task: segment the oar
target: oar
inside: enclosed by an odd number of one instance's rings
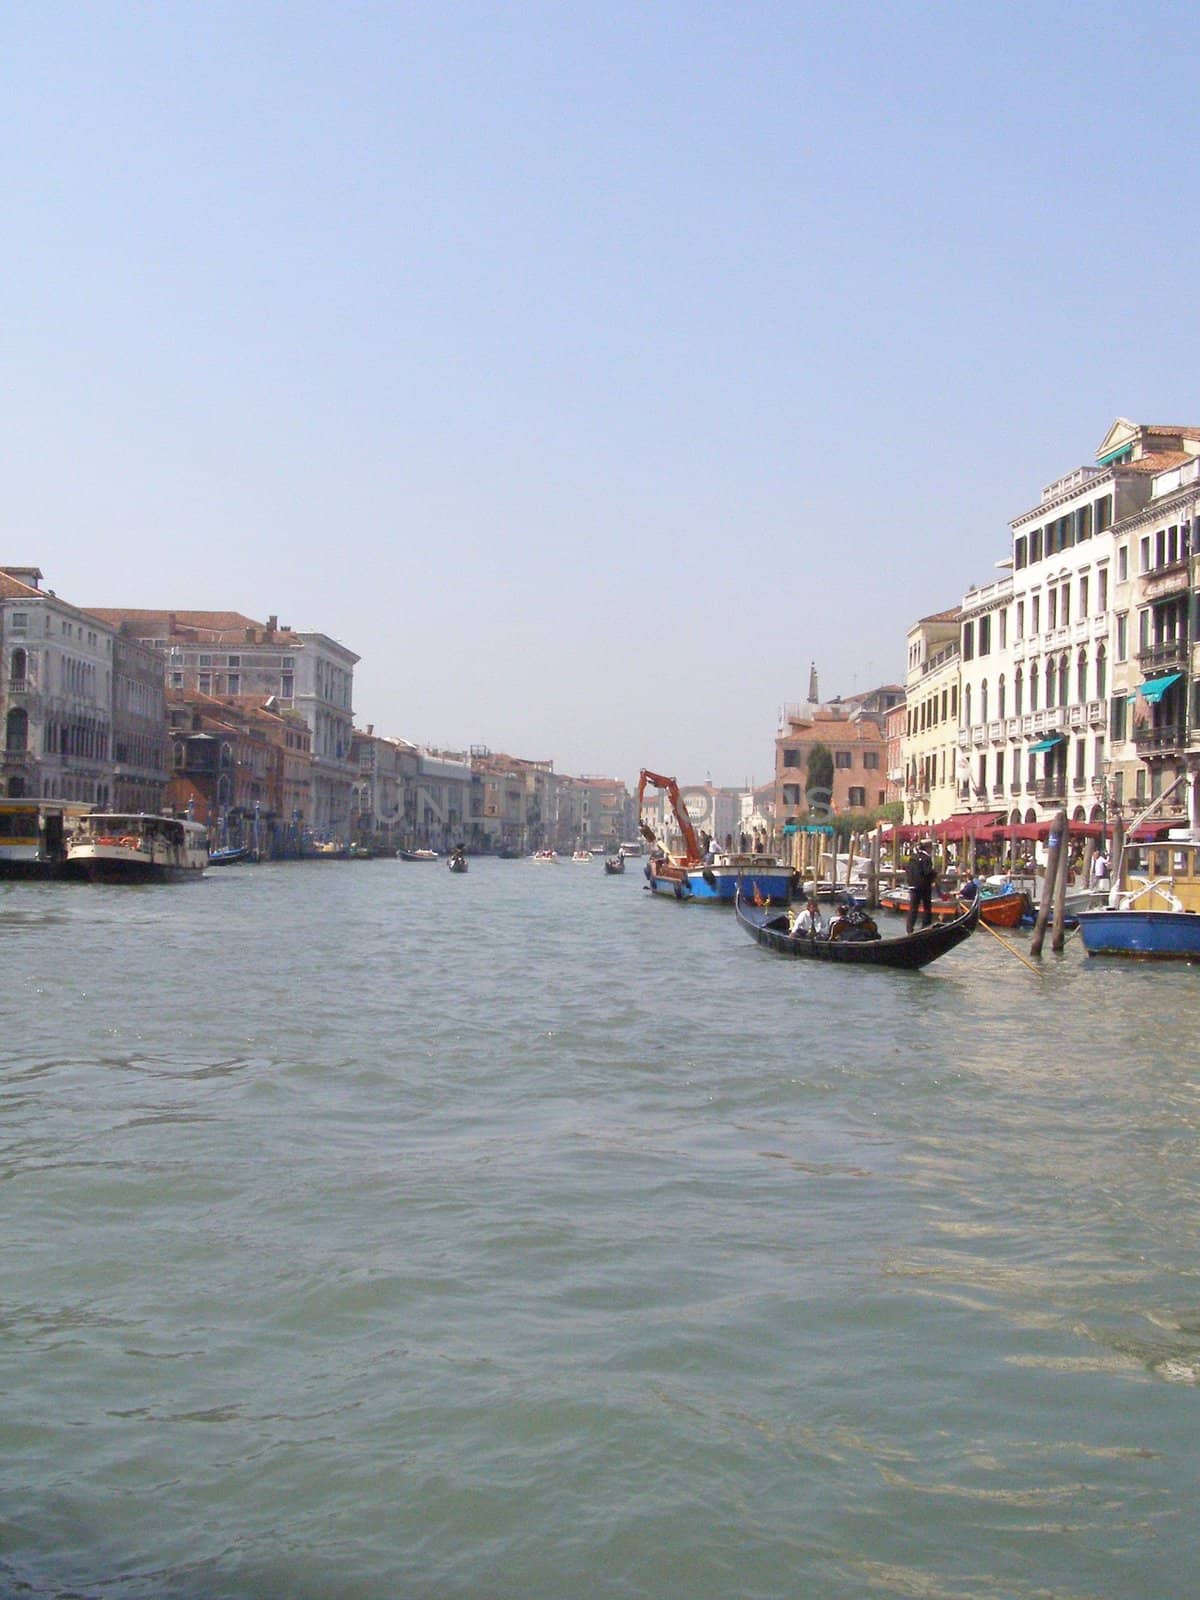
[[[984,921],[981,915],[979,925],[984,927],[986,931],[990,934],[1007,950],[1039,977],[1044,976],[1042,970],[1031,962],[997,932],[991,925]]]

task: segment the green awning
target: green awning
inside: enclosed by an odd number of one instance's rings
[[[1151,703],[1159,703],[1167,690],[1182,677],[1182,673],[1176,672],[1144,681],[1139,687],[1137,691],[1145,700]]]
[[[1065,736],[1061,734],[1054,734],[1030,745],[1028,749],[1029,753],[1043,753],[1064,742]]]

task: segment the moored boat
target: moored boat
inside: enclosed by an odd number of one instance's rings
[[[67,848],[66,870],[69,875],[85,877],[93,881],[138,883],[176,881],[198,878],[209,865],[208,832],[202,824],[193,821],[150,814],[93,813],[81,818]]]
[[[752,938],[763,947],[778,955],[837,963],[913,970],[922,968],[962,943],[975,931],[980,919],[980,901],[970,902],[953,920],[937,922],[906,935],[859,940],[826,938],[793,930],[790,914],[748,902],[739,894],[734,901],[736,918]]]
[[[991,926],[1011,929],[1019,926],[1024,918],[1032,915],[1032,906],[1028,895],[1022,890],[995,890],[981,889],[977,897],[981,907],[981,920]],[[930,910],[935,921],[948,922],[960,917],[964,902],[956,897],[940,896],[932,900]],[[909,905],[909,892],[906,887],[883,891],[879,897],[880,908],[907,916]]]
[[[1083,944],[1089,956],[1113,956],[1154,961],[1200,962],[1200,838],[1192,836],[1124,847],[1116,887],[1107,906],[1077,913]]]

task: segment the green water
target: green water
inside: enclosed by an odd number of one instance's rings
[[[396,861],[226,868],[175,888],[0,885],[0,1594],[135,1600],[411,1597],[925,1597],[929,1600],[1184,1596],[1195,1590],[1200,1359],[1198,973],[1091,964],[1076,944],[1034,976],[984,934],[919,975],[784,963],[751,945],[726,910],[651,900],[636,869],[611,879],[595,864],[473,861],[468,876]]]

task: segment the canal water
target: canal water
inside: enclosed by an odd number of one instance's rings
[[[1076,942],[1035,976],[984,932],[920,975],[785,963],[750,944],[727,910],[652,900],[638,867],[615,879],[593,865],[475,860],[468,875],[392,860],[226,868],[178,888],[0,885],[0,1595],[138,1600],[571,1600],[576,1597],[1066,1600],[1194,1594],[1200,1523],[1199,973],[1090,963]]]

